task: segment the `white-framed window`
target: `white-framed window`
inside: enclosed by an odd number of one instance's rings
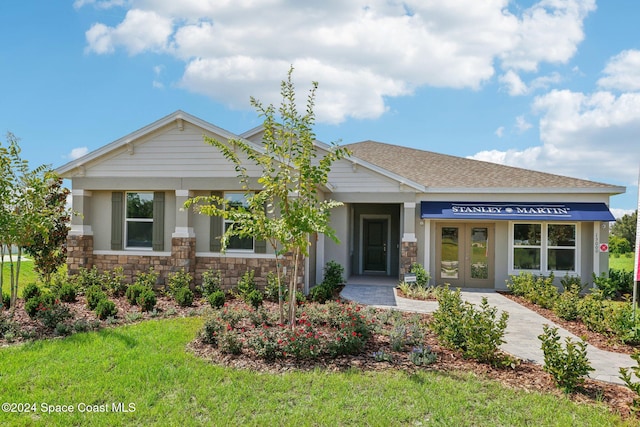
[[[510,224],[510,268],[512,272],[523,271],[528,271],[541,274],[547,274],[554,272],[575,273],[579,271],[579,253],[578,249],[579,223],[520,222],[515,222]]]
[[[153,237],[153,203],[154,197],[153,192],[126,192],[125,223],[125,248],[146,249],[152,249]]]
[[[254,252],[254,239],[250,237],[244,238],[234,236],[229,239],[227,250],[236,251]],[[225,192],[224,196],[227,202],[227,208],[232,208],[247,207],[247,201],[244,192]],[[233,226],[234,222],[226,219],[225,218],[223,226],[223,233],[230,227]]]

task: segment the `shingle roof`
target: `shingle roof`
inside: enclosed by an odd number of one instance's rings
[[[435,188],[561,188],[574,188],[610,190],[612,194],[623,191],[620,187],[607,184],[507,166],[488,162],[458,157],[372,141],[365,141],[346,145],[352,152],[353,156],[428,187]]]

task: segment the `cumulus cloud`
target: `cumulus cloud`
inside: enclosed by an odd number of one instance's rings
[[[110,1],[76,0],[76,4],[121,5],[128,9],[123,21],[113,27],[99,21],[86,32],[87,51],[105,55],[122,48],[131,55],[149,51],[169,54],[185,63],[185,71],[178,85],[190,91],[205,94],[232,107],[247,108],[250,94],[269,103],[278,97],[269,91],[285,74],[290,64],[296,66],[296,77],[302,81],[319,81],[322,85],[316,109],[319,121],[338,123],[348,118],[376,118],[388,111],[385,99],[412,94],[416,88],[425,86],[479,89],[496,76],[496,66],[505,70],[502,77],[510,92],[517,94],[530,90],[515,73],[522,71],[535,71],[541,63],[564,63],[572,57],[583,38],[583,20],[595,7],[595,0],[541,0],[526,9],[520,9],[510,0],[460,0],[443,2],[363,0],[293,3],[283,0],[239,0],[234,2],[214,0],[130,0],[126,2]]]
[[[598,80],[598,85],[604,88],[625,91],[640,91],[640,50],[626,50],[617,55],[610,60],[606,66],[603,72],[605,76]]]
[[[89,153],[88,147],[78,147],[73,149],[72,149],[70,153],[67,156],[68,159],[74,160],[84,156]]]
[[[504,126],[499,126],[494,133],[497,137],[502,138],[505,130]]]

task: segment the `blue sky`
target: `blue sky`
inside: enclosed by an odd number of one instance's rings
[[[312,81],[319,81],[316,134],[321,141],[350,143],[369,139],[625,186],[628,193],[610,199],[615,213],[636,209],[640,140],[640,3],[586,0],[503,1],[452,0],[445,2],[370,0],[331,0],[300,2],[281,0],[180,0],[86,0],[64,1],[36,0],[4,0],[0,2],[0,132],[10,131],[21,139],[23,154],[33,167],[44,163],[58,166],[140,128],[180,108],[231,132],[241,133],[261,123],[248,101],[250,96],[277,104],[279,85],[291,63],[301,99]]]

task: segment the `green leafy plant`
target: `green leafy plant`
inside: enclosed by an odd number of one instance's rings
[[[66,283],[61,285],[61,286],[57,292],[58,297],[61,301],[69,303],[75,302],[77,298],[77,294],[76,289],[74,285],[70,283]]]
[[[212,308],[221,308],[224,304],[226,300],[225,294],[224,291],[220,290],[216,290],[209,294],[209,295],[207,299]]]
[[[393,360],[393,355],[389,353],[388,353],[383,349],[380,350],[372,353],[373,358],[378,362],[392,362]]]
[[[9,309],[10,307],[10,294],[3,292],[0,295],[1,300],[0,301],[1,304],[4,309]]]
[[[133,284],[128,287],[125,293],[125,296],[130,305],[136,305],[138,297],[144,290],[151,289],[143,285],[137,284]]]
[[[157,302],[157,298],[155,293],[152,288],[146,287],[142,287],[140,292],[136,298],[136,303],[142,311],[146,311],[148,312],[153,310]]]
[[[333,291],[334,287],[324,282],[312,288],[311,289],[309,295],[310,300],[314,302],[320,303],[324,303],[328,300],[332,299],[333,295]]]
[[[574,290],[565,290],[556,301],[553,310],[555,314],[562,319],[571,321],[577,319],[579,314],[578,305],[579,307],[580,298],[578,294],[575,290],[575,288],[569,288]]]
[[[636,378],[640,378],[640,351],[635,350],[631,356],[632,359],[636,362],[636,366],[628,368],[619,368],[620,378],[625,384],[629,389],[635,393],[635,397],[634,398],[631,406],[631,410],[635,413],[640,412],[640,382],[632,378],[632,374],[629,372],[629,368]]]
[[[213,269],[209,269],[202,274],[202,281],[200,286],[199,291],[203,297],[208,298],[212,294],[217,291],[221,289],[222,281],[222,274],[220,270],[214,271]]]
[[[409,354],[409,358],[411,362],[418,366],[424,366],[432,364],[437,360],[437,354],[432,351],[431,347],[427,346],[419,346],[413,348],[411,353]]]
[[[95,310],[96,307],[101,300],[107,300],[107,295],[102,289],[99,285],[93,285],[86,289],[85,294],[86,299],[87,303],[87,307],[91,310]]]
[[[416,275],[416,280],[415,285],[424,288],[428,286],[430,278],[430,274],[425,270],[421,263],[414,262],[410,268],[410,272]]]
[[[245,298],[245,302],[252,306],[252,307],[257,309],[257,308],[263,304],[263,298],[264,300],[263,293],[256,289],[247,294]]]
[[[338,286],[345,283],[345,280],[343,276],[344,272],[344,267],[335,261],[330,259],[325,265],[324,270],[324,274],[323,283],[334,289]]]
[[[603,299],[601,292],[594,292],[588,295],[587,295],[580,300],[578,304],[578,313],[580,319],[589,330],[601,333],[606,333],[608,328],[606,324],[605,317],[606,304]]]
[[[36,295],[32,295],[25,303],[24,307],[27,314],[32,318],[36,318],[41,311],[51,309],[56,302],[54,295],[48,292],[43,292]]]
[[[125,281],[125,279],[123,267],[119,266],[113,269],[110,274],[106,271],[103,275],[103,285],[109,295],[113,297],[119,297],[124,295],[128,287]]]
[[[156,273],[152,267],[146,272],[137,272],[136,277],[134,284],[145,286],[152,289],[156,286],[159,276],[157,272]]]
[[[265,288],[265,299],[272,302],[278,303],[280,298],[282,298],[282,302],[286,301],[287,297],[288,288],[284,282],[284,278],[277,279],[276,273],[270,272],[267,275],[267,284]]]
[[[194,295],[192,291],[187,287],[180,287],[175,292],[174,297],[177,303],[182,307],[188,307],[192,305],[194,299]]]
[[[572,292],[576,294],[580,294],[584,290],[588,283],[583,283],[579,276],[571,276],[567,273],[560,281],[563,288],[564,292]]]
[[[186,272],[182,269],[178,271],[170,274],[168,278],[168,290],[169,294],[176,298],[178,292],[184,289],[190,289],[191,283],[193,279],[190,273]]]
[[[593,370],[588,360],[586,351],[587,345],[585,341],[577,342],[573,342],[569,337],[565,338],[565,347],[563,349],[558,332],[558,328],[551,327],[548,325],[544,325],[542,334],[538,336],[542,343],[542,350],[544,354],[544,370],[551,374],[557,386],[562,389],[565,393],[571,393],[584,382],[584,378],[589,372]]]
[[[101,287],[104,279],[96,267],[95,266],[91,269],[80,267],[77,274],[72,277],[71,279],[76,285],[79,290],[84,291],[89,288],[93,286],[97,286]]]
[[[95,308],[96,315],[99,319],[104,320],[110,317],[115,317],[117,313],[117,308],[114,302],[105,298],[99,301]]]
[[[247,270],[240,279],[237,284],[235,291],[236,296],[241,299],[246,301],[246,297],[253,291],[258,289],[257,288],[254,277],[255,273],[253,270]]]
[[[37,284],[33,283],[28,283],[23,289],[22,296],[25,301],[27,301],[32,298],[40,295],[41,291],[40,287]]]

